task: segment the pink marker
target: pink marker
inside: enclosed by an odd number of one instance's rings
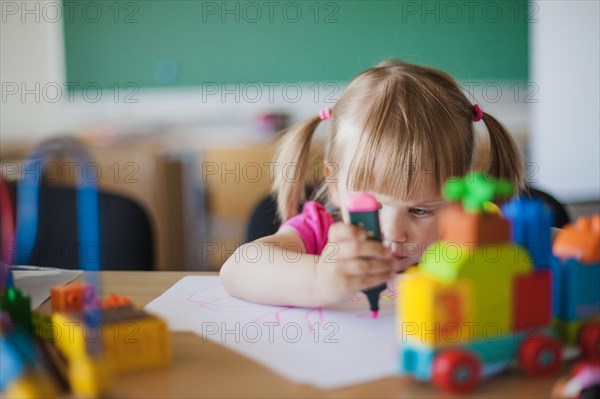
[[[375,197],[367,193],[360,193],[351,197],[348,201],[348,207],[351,223],[366,230],[369,238],[382,242],[381,237],[378,210],[379,212],[379,205]],[[379,294],[388,287],[384,283],[375,287],[363,291],[367,296],[372,314],[372,318],[377,318],[379,309]]]

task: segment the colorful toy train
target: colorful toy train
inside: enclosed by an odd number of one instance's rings
[[[474,172],[462,179],[448,182],[444,188],[445,197],[452,203],[440,217],[441,239],[426,250],[418,267],[399,280],[397,305],[399,348],[398,356],[399,374],[433,382],[439,388],[459,393],[467,392],[475,388],[480,380],[505,368],[515,361],[530,375],[541,376],[554,373],[561,366],[563,344],[580,346],[582,358],[589,362],[600,362],[600,215],[581,219],[558,234],[551,252],[551,216],[542,203],[532,199],[516,198],[503,207],[503,215],[485,210],[486,201],[510,196],[510,185],[505,182],[496,182]]]

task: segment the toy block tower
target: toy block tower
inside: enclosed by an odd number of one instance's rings
[[[470,173],[463,178],[450,180],[444,187],[444,197],[452,203],[440,217],[441,239],[425,250],[416,271],[399,278],[397,303],[399,347],[399,374],[431,381],[440,388],[460,393],[472,390],[480,379],[490,374],[486,366],[500,370],[515,362],[531,376],[551,375],[560,368],[562,356],[561,344],[551,331],[553,276],[547,262],[550,230],[548,215],[540,203],[515,201],[507,206],[508,220],[489,201],[509,198],[513,190],[509,182],[492,180],[478,173]],[[596,259],[594,243],[600,243],[600,238],[596,238],[585,242],[585,250],[567,240],[555,252],[570,256],[576,252],[581,259]],[[584,353],[597,354],[600,325],[594,325],[582,331]],[[598,277],[587,282],[586,293],[593,293],[598,297]],[[587,232],[600,225],[599,221],[582,222],[579,227]],[[553,290],[563,289],[566,280],[561,278]],[[581,312],[590,310],[589,303],[584,301]],[[579,279],[575,279],[575,288],[585,283]]]

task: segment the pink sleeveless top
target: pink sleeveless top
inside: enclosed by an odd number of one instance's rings
[[[304,205],[301,213],[289,219],[280,226],[280,229],[284,227],[290,227],[295,230],[302,240],[308,254],[316,255],[320,255],[327,244],[328,238],[328,231],[330,227],[334,222],[333,218],[322,205],[315,201],[307,201]]]

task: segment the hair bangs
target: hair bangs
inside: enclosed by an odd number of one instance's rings
[[[433,140],[428,140],[429,134],[423,134],[409,127],[402,111],[398,108],[390,117],[378,118],[368,118],[363,131],[357,138],[352,158],[346,160],[348,164],[347,171],[347,185],[349,190],[374,192],[400,200],[406,201],[418,197],[420,193],[420,183],[425,182],[429,173],[435,179],[436,193],[439,193],[440,182],[438,180],[439,165],[435,160],[440,159],[432,154],[437,153]]]

